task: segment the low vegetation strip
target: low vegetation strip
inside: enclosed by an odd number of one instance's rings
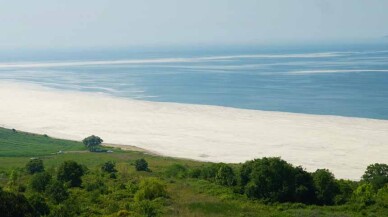
[[[384,164],[375,164],[369,165],[360,181],[338,180],[328,169],[319,169],[312,173],[276,157],[256,159],[239,164],[209,163],[150,155],[140,152],[101,147],[102,139],[96,136],[89,136],[82,142],[55,139],[44,135],[38,135],[0,128],[0,212],[3,217],[14,216],[286,216],[385,216],[388,211],[388,166]]]

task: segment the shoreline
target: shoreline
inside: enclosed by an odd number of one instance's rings
[[[4,106],[0,106],[0,125],[6,127],[33,133],[45,134],[62,139],[80,140],[92,134],[100,136],[108,145],[115,144],[120,147],[138,148],[158,155],[204,161],[235,163],[242,162],[255,158],[279,156],[283,159],[295,165],[301,165],[311,172],[319,168],[327,168],[340,178],[359,179],[370,163],[388,163],[388,120],[371,119],[336,116],[250,110],[215,106],[143,101],[114,97],[104,94],[57,90],[30,84],[0,81],[0,100]]]

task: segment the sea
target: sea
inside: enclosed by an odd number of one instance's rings
[[[0,51],[0,81],[26,82],[56,89],[86,92],[95,92],[120,97],[140,100],[223,106],[246,109],[355,117],[379,119],[388,119],[388,43],[343,44],[339,43],[333,44],[326,44],[259,46],[213,46],[169,47],[168,46],[105,49],[61,49],[10,51]]]

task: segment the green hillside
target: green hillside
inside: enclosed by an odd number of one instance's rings
[[[265,158],[240,164],[216,164],[151,155],[134,151],[127,151],[111,148],[103,148],[114,152],[90,152],[81,142],[55,139],[48,136],[27,133],[0,128],[0,216],[16,216],[19,212],[20,216],[232,216],[344,216],[385,216],[388,211],[388,177],[385,165],[377,165],[381,173],[377,177],[373,172],[375,167],[371,167],[369,176],[359,182],[354,182],[334,179],[329,171],[321,170],[314,173],[309,173],[278,158]],[[148,169],[143,169],[143,162],[138,160],[143,158],[148,165]],[[328,180],[332,182],[320,182]]]

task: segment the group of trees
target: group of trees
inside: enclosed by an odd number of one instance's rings
[[[383,192],[388,191],[388,166],[385,164],[373,164],[368,167],[360,182],[345,180],[337,180],[329,170],[325,169],[319,169],[312,173],[306,171],[301,167],[296,167],[279,158],[264,158],[248,161],[234,167],[224,163],[212,164],[208,164],[205,166],[189,169],[182,165],[176,164],[169,167],[164,173],[169,177],[173,177],[182,178],[186,177],[204,179],[220,185],[231,187],[236,192],[246,195],[248,198],[261,200],[267,202],[295,202],[307,204],[327,205],[342,204],[350,202],[364,206],[372,204],[377,200],[375,196],[383,197]]]
[[[116,168],[116,163],[112,161],[108,161],[102,164],[99,171],[90,172],[85,166],[70,160],[62,162],[57,168],[46,171],[42,159],[32,159],[25,165],[25,174],[28,181],[27,190],[29,197],[25,196],[26,189],[19,187],[24,185],[20,183],[20,172],[11,172],[10,179],[7,189],[3,190],[0,186],[0,216],[8,217],[23,216],[29,217],[42,216],[78,216],[81,212],[79,205],[75,200],[76,196],[72,195],[73,189],[80,189],[82,191],[91,192],[92,195],[107,194],[113,194],[112,187],[108,190],[107,179],[116,182],[118,172]],[[164,205],[163,198],[168,198],[166,186],[160,179],[154,178],[145,178],[140,180],[135,180],[128,182],[126,179],[119,181],[118,190],[124,193],[119,193],[120,197],[126,196],[134,203],[128,209],[133,211],[122,210],[117,213],[121,216],[131,216],[135,213],[147,216],[154,216],[158,214]],[[148,162],[144,159],[137,159],[134,165],[136,171],[150,171],[148,167]],[[85,184],[83,179],[85,175],[89,176]],[[80,190],[75,190],[76,193]]]

